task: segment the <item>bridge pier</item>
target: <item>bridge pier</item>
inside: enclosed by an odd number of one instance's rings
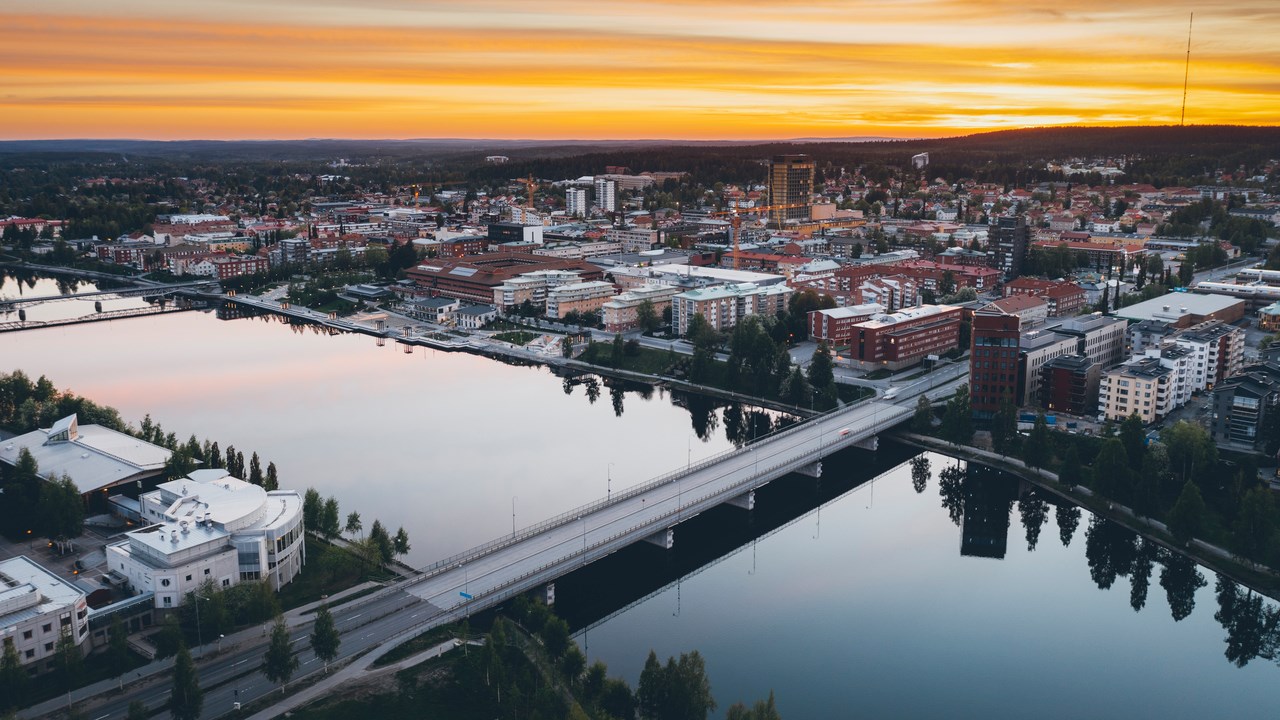
[[[555,602],[555,583],[548,583],[545,587],[544,598],[546,606],[553,606]]]
[[[799,468],[794,471],[798,474],[820,479],[822,471],[822,464],[821,460],[819,460]]]
[[[643,541],[657,546],[664,549],[671,549],[674,545],[674,528],[667,528],[644,538]]]
[[[857,448],[874,451],[878,450],[878,435],[873,435],[854,443],[853,446]]]
[[[754,509],[755,501],[755,492],[752,490],[744,494],[731,498],[725,502],[728,505],[750,511]]]

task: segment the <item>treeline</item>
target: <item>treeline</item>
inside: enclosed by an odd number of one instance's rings
[[[364,534],[364,525],[360,514],[355,511],[348,513],[344,524],[340,520],[340,511],[337,499],[331,496],[325,500],[315,488],[307,488],[303,498],[304,525],[318,536],[330,541],[336,540],[344,531],[351,536],[350,541],[362,563],[387,565],[399,556],[407,555],[411,548],[407,531],[401,526],[393,536],[379,520],[374,519],[367,538]]]
[[[1102,497],[1128,506],[1137,515],[1165,522],[1176,543],[1185,544],[1196,538],[1227,548],[1239,559],[1280,568],[1280,515],[1269,488],[1258,477],[1256,457],[1246,455],[1235,461],[1223,460],[1209,432],[1199,425],[1182,420],[1161,431],[1159,441],[1149,440],[1141,419],[1135,413],[1118,424],[1106,423],[1096,438],[1050,431],[1043,411],[1025,438],[1017,430],[1017,409],[1006,403],[990,422],[991,445],[996,452],[1021,459],[1029,467],[1056,471],[1060,482],[1070,487],[1085,486]],[[965,386],[947,404],[940,430],[941,437],[954,444],[971,445],[975,430]],[[932,427],[932,410],[920,402],[912,424],[918,432]],[[1280,443],[1280,423],[1264,429]]]
[[[1109,590],[1125,579],[1129,585],[1129,604],[1136,613],[1146,608],[1155,581],[1164,592],[1171,618],[1177,622],[1189,617],[1195,609],[1197,592],[1208,584],[1194,560],[1144,537],[1116,523],[1093,514],[1084,533],[1084,551],[1090,577],[1099,590]],[[1006,527],[1015,505],[1029,552],[1035,550],[1051,518],[1055,521],[1059,542],[1068,548],[1079,531],[1082,513],[1079,507],[1033,487],[1020,487],[1020,481],[1007,474],[975,463],[946,465],[938,472],[939,496],[952,521],[959,527],[968,511],[985,518],[1005,518]],[[1217,608],[1214,617],[1226,632],[1224,655],[1228,661],[1241,668],[1257,657],[1272,660],[1275,648],[1280,647],[1280,608],[1265,601],[1265,597],[1219,574],[1215,586]],[[929,458],[924,453],[911,460],[912,483],[917,493],[923,493],[932,477]]]

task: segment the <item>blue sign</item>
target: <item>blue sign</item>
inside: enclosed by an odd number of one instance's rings
[[[459,594],[461,597],[468,600],[473,599],[472,595],[466,592],[460,591]]]

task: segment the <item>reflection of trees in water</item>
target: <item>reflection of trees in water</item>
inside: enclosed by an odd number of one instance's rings
[[[931,475],[930,464],[929,458],[924,453],[911,459],[911,466],[912,482],[913,488],[917,494],[923,493],[926,488]]]
[[[624,411],[624,407],[623,403],[624,397],[624,390],[620,387],[611,385],[610,390],[611,403],[616,417],[621,417]]]
[[[1176,623],[1190,616],[1195,609],[1197,592],[1208,584],[1195,560],[1146,539],[1120,525],[1097,516],[1090,516],[1085,535],[1085,553],[1092,581],[1103,591],[1112,588],[1120,577],[1129,579],[1130,605],[1136,613],[1146,608],[1153,575],[1159,565],[1159,580],[1172,618]],[[1239,668],[1258,658],[1276,660],[1280,646],[1280,609],[1267,598],[1219,574],[1215,585],[1218,607],[1214,617],[1226,632],[1224,656]],[[1001,487],[988,485],[1010,481],[1007,475],[978,466],[957,464],[944,466],[937,476],[942,506],[956,525],[970,524],[965,512],[998,517],[1000,508],[993,505],[1006,495]],[[1055,514],[1063,547],[1069,546],[1081,520],[1081,510],[1074,505],[1060,504],[1053,498],[1031,488],[1017,500],[1030,551],[1035,549],[1041,527],[1047,522],[1049,505],[1056,505]],[[915,485],[918,464],[911,461]]]

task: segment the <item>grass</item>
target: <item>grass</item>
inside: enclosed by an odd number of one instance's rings
[[[678,356],[673,363],[672,354],[667,351],[642,347],[638,347],[633,354],[623,353],[618,369],[650,375],[660,375],[669,374],[673,365],[679,362]],[[614,367],[612,360],[613,342],[593,344],[577,358],[581,361],[608,367]]]
[[[376,568],[362,568],[359,559],[346,550],[308,535],[306,541],[307,567],[279,592],[279,598],[282,609],[287,610],[321,600],[326,596],[331,595],[369,580],[382,581],[391,577]]]
[[[510,331],[499,333],[493,336],[496,340],[522,346],[534,340],[538,335],[528,331],[518,330],[516,331]]]
[[[435,628],[395,647],[373,662],[373,668],[382,667],[396,663],[415,654],[431,648],[446,640],[458,636],[462,632],[461,624],[456,623]]]
[[[113,662],[109,653],[99,653],[86,656],[82,671],[75,686],[81,687],[104,680],[115,678],[150,663],[147,659],[131,650],[128,662],[122,665]],[[33,705],[66,694],[66,687],[57,671],[32,678],[25,701],[26,705]]]

